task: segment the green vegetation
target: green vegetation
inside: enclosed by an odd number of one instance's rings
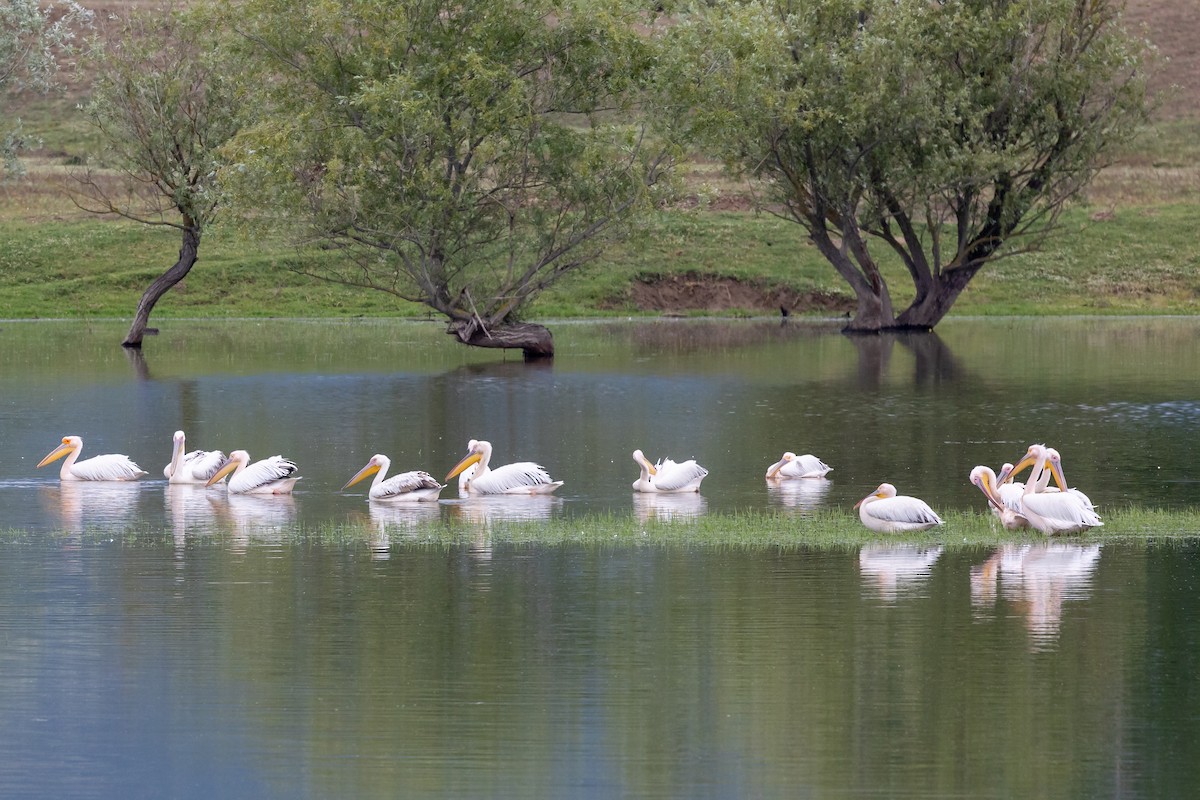
[[[1200,199],[1200,120],[1179,117],[1153,121],[1098,174],[1084,197],[1066,208],[1056,232],[1039,251],[1001,259],[983,268],[957,301],[951,314],[1193,314],[1200,287],[1200,249],[1194,236],[1195,203]],[[89,98],[88,75],[60,73],[77,81],[55,95],[21,95],[8,104],[30,139],[37,136],[43,145],[25,154],[26,177],[0,182],[0,318],[130,318],[139,295],[179,254],[179,232],[144,227],[125,220],[95,217],[76,208],[63,188],[86,154],[99,151],[97,134],[77,107]],[[523,314],[538,319],[660,312],[639,309],[633,290],[639,281],[689,274],[699,282],[723,278],[843,297],[845,305],[832,312],[823,306],[812,313],[839,315],[854,309],[854,296],[795,223],[750,211],[754,184],[730,177],[709,161],[693,160],[682,173],[687,196],[676,207],[640,218],[645,228],[635,240],[607,245],[600,258],[546,290]],[[197,267],[155,306],[155,318],[386,316],[429,317],[428,308],[385,293],[313,280],[302,272],[333,272],[349,264],[340,250],[298,250],[282,239],[246,233],[225,219],[208,227]],[[675,310],[693,313],[774,314],[778,304],[729,302],[716,293],[699,311],[681,305]],[[908,281],[899,259],[880,257],[879,268],[892,287]],[[900,308],[912,298],[895,287],[892,301]],[[1185,76],[1171,76],[1169,62],[1163,84],[1188,82]]]
[[[450,546],[483,542],[521,545],[678,546],[729,548],[855,548],[870,544],[942,545],[951,548],[973,548],[1015,543],[1057,541],[1085,544],[1123,542],[1168,541],[1200,535],[1200,512],[1129,508],[1104,514],[1105,525],[1086,534],[1049,539],[1038,532],[1006,532],[992,516],[971,512],[944,513],[947,524],[937,529],[918,533],[881,536],[865,529],[854,515],[841,511],[822,511],[807,517],[753,510],[731,514],[708,514],[692,520],[641,522],[631,516],[608,514],[534,521],[501,521],[485,526],[463,522],[438,521],[401,528],[404,543],[425,546]],[[364,522],[308,528],[298,525],[285,530],[283,535],[296,542],[314,542],[351,547],[367,546],[378,532],[375,526]],[[84,535],[108,539],[114,537],[127,544],[158,541],[169,534],[157,529],[130,528],[119,532],[100,528]],[[34,535],[25,530],[0,530],[0,540],[17,541]],[[199,537],[196,542],[227,546],[223,536]]]

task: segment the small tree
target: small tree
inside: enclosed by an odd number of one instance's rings
[[[152,281],[140,298],[123,346],[140,347],[154,306],[165,293],[185,278],[198,259],[202,234],[218,213],[218,153],[237,130],[236,107],[228,74],[215,41],[204,25],[177,12],[135,13],[98,36],[87,65],[96,73],[92,97],[83,110],[102,136],[102,148],[83,170],[73,173],[73,199],[79,207],[94,213],[119,216],[148,225],[172,227],[180,232],[183,242],[176,263]]]
[[[939,322],[984,263],[1033,245],[1052,226],[1066,203],[1086,186],[1115,145],[1128,139],[1145,116],[1143,65],[1148,47],[1122,31],[1117,0],[715,0],[668,30],[662,76],[665,116],[678,132],[724,158],[729,166],[760,180],[763,207],[801,225],[817,248],[854,290],[858,303],[849,330],[929,329]],[[903,264],[915,290],[911,304],[898,314],[870,241],[886,248]]]
[[[4,102],[10,93],[22,91],[44,92],[50,88],[58,69],[57,56],[70,48],[76,28],[90,24],[92,13],[74,3],[42,6],[37,0],[0,0],[0,102]],[[0,155],[9,174],[20,174],[21,165],[16,156],[25,143],[19,119],[12,119],[8,109],[0,106],[0,118],[4,119],[4,129],[0,130]]]
[[[230,186],[243,207],[254,209],[253,221],[289,227],[300,241],[321,242],[342,250],[343,261],[296,268],[326,280],[378,290],[430,307],[449,319],[448,332],[472,346],[521,348],[528,358],[553,355],[553,340],[545,327],[520,322],[528,301],[559,278],[595,258],[612,238],[623,235],[655,201],[653,190],[671,164],[665,152],[650,146],[628,111],[650,63],[646,39],[630,28],[639,19],[616,3],[559,0],[401,0],[397,2],[248,0],[229,16],[259,69],[251,83],[261,88],[259,122],[242,133],[231,150]]]

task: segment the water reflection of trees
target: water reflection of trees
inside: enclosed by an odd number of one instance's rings
[[[1061,627],[1065,600],[1086,600],[1090,596],[1092,579],[1100,557],[1101,545],[1082,545],[1059,542],[1042,544],[1004,545],[994,552],[987,560],[971,568],[971,594],[973,606],[978,610],[994,606],[999,596],[1014,605],[1022,614],[1030,639],[1030,648],[1037,651],[1054,645]]]
[[[892,356],[897,345],[913,357],[912,380],[915,387],[933,387],[947,383],[953,383],[966,376],[966,370],[941,338],[934,332],[905,332],[864,335],[857,334],[846,337],[854,344],[858,356],[856,377],[859,388],[873,390],[882,386],[890,372]]]
[[[682,319],[609,323],[597,323],[601,335],[626,344],[633,349],[635,356],[644,355],[648,352],[684,354],[734,348],[828,336],[840,330],[841,322],[815,321],[741,320],[715,319],[709,320]]]

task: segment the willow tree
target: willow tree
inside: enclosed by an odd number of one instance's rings
[[[238,120],[229,67],[203,19],[178,12],[135,12],[126,19],[111,19],[95,42],[85,66],[94,74],[91,100],[83,107],[87,118],[99,133],[99,147],[84,169],[73,171],[72,198],[84,210],[178,230],[182,244],[176,262],[151,282],[140,297],[123,346],[140,348],[154,306],[169,290],[185,278],[198,260],[202,236],[217,214],[220,196],[217,185],[219,152],[237,130]]]
[[[8,174],[21,174],[22,166],[16,157],[26,143],[19,119],[14,119],[6,102],[12,94],[24,92],[44,93],[52,87],[59,66],[58,57],[71,50],[77,31],[91,24],[93,13],[74,3],[43,3],[38,0],[0,0],[0,126],[0,157]]]
[[[1122,29],[1119,0],[714,0],[686,14],[667,33],[662,75],[664,117],[681,133],[756,181],[764,208],[798,224],[858,297],[849,330],[930,329],[942,319],[984,264],[1035,245],[1052,226],[1067,202],[1086,186],[1116,145],[1128,139],[1145,116],[1144,63],[1148,47]],[[914,290],[912,302],[897,314],[879,258],[882,251],[902,264]]]
[[[448,332],[470,346],[521,348],[528,358],[553,355],[550,331],[520,319],[530,300],[557,279],[594,259],[614,237],[623,236],[652,203],[671,160],[651,145],[628,113],[651,63],[646,38],[631,29],[637,18],[618,3],[583,0],[407,0],[385,4],[370,0],[247,0],[231,7],[228,19],[257,68],[248,80],[260,89],[258,122],[241,133],[230,151],[229,185],[240,206],[253,210],[249,221],[288,228],[299,240],[337,250],[344,258],[302,262],[296,270],[338,283],[378,290],[427,306],[448,318]]]

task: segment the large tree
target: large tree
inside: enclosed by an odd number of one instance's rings
[[[666,34],[662,74],[664,117],[678,134],[689,138],[756,182],[764,208],[798,223],[856,294],[858,307],[849,330],[929,329],[942,319],[976,273],[989,261],[1027,248],[1052,227],[1065,203],[1087,185],[1114,146],[1126,140],[1145,116],[1143,68],[1148,46],[1122,29],[1117,0],[714,0],[684,15]],[[911,303],[897,314],[878,257],[882,250],[902,264],[915,289]]]
[[[0,0],[0,155],[7,173],[19,174],[22,167],[16,156],[26,143],[19,119],[13,118],[5,102],[12,93],[25,91],[44,92],[51,88],[58,69],[58,56],[70,50],[78,29],[88,25],[93,17],[91,12],[72,2],[60,4],[44,4],[36,0]]]
[[[650,145],[629,111],[651,64],[647,38],[632,28],[639,18],[620,3],[595,0],[332,0],[248,0],[230,7],[229,23],[258,67],[250,82],[260,88],[258,122],[238,136],[227,173],[232,192],[254,221],[291,228],[298,239],[338,249],[346,258],[300,262],[299,270],[332,281],[384,291],[431,308],[448,318],[448,332],[470,346],[521,348],[528,358],[553,355],[553,340],[546,328],[520,320],[529,300],[564,274],[594,259],[613,237],[624,235],[654,200],[671,159]]]
[[[140,298],[123,346],[140,348],[154,306],[168,291],[186,277],[198,259],[202,236],[217,214],[220,196],[217,185],[219,152],[237,130],[237,104],[229,69],[204,18],[169,11],[135,12],[126,19],[111,18],[95,41],[86,64],[95,77],[91,99],[84,107],[85,115],[100,133],[100,147],[85,168],[73,172],[72,197],[81,208],[96,213],[127,218],[147,225],[174,228],[182,236],[178,260],[150,283]]]

